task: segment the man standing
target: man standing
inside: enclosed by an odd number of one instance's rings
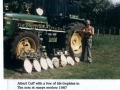
[[[94,34],[94,26],[93,28],[90,24],[90,20],[86,20],[86,25],[87,25],[85,29],[83,29],[84,39],[83,37],[82,45],[83,43],[82,47],[83,51],[82,49],[82,54],[81,61],[84,61],[85,51],[87,47],[87,61],[90,63],[92,63],[92,57],[91,53],[92,41],[92,37]]]

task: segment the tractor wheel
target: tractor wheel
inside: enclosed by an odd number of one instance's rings
[[[69,24],[67,28],[66,41],[66,48],[70,54],[75,60],[80,59],[82,51],[82,41],[83,35],[82,31],[85,27],[85,25],[81,23],[72,23],[70,24]]]
[[[30,52],[31,51],[32,52],[36,52],[37,50],[37,48],[39,44],[39,40],[37,36],[37,35],[32,32],[28,31],[22,31],[24,32],[19,32],[18,34],[14,36],[13,41],[11,45],[11,53],[13,58],[21,59],[20,54],[21,56],[22,49],[24,49],[24,53],[26,53],[26,54]]]

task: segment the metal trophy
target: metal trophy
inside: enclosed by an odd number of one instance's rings
[[[4,3],[5,10],[8,10],[9,6],[9,3]]]
[[[25,7],[27,12],[29,13],[29,9],[32,7],[32,3],[28,3],[24,2]]]

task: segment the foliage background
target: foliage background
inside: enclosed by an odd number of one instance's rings
[[[80,18],[90,19],[92,23],[92,25],[97,26],[110,26],[119,27],[120,23],[120,3],[113,4],[110,0],[77,0],[75,1],[79,1],[80,11]],[[20,0],[4,0],[4,3],[9,2],[10,8],[13,12],[14,12],[18,11],[19,7],[19,4],[18,4]],[[24,2],[31,2],[35,0],[21,0],[22,4]],[[22,5],[22,11],[20,12],[24,12],[25,10],[23,9],[25,9]]]

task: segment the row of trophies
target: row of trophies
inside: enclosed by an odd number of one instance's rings
[[[41,72],[42,68],[44,70],[47,70],[49,66],[50,69],[59,68],[61,66],[62,67],[66,67],[67,64],[72,65],[72,66],[76,63],[74,62],[79,62],[79,59],[78,61],[74,60],[73,59],[71,56],[66,56],[62,54],[61,54],[59,58],[57,57],[53,57],[51,60],[49,57],[43,58],[45,57],[41,57],[39,60],[34,58],[35,59],[31,62],[28,58],[25,58],[24,63],[24,69],[27,73],[31,74],[30,73],[34,70],[38,72]]]
[[[23,2],[23,5],[25,6],[27,13],[32,6],[32,3],[29,3]],[[4,3],[5,12],[6,11],[10,10],[9,9],[9,6],[12,4],[8,3]]]

